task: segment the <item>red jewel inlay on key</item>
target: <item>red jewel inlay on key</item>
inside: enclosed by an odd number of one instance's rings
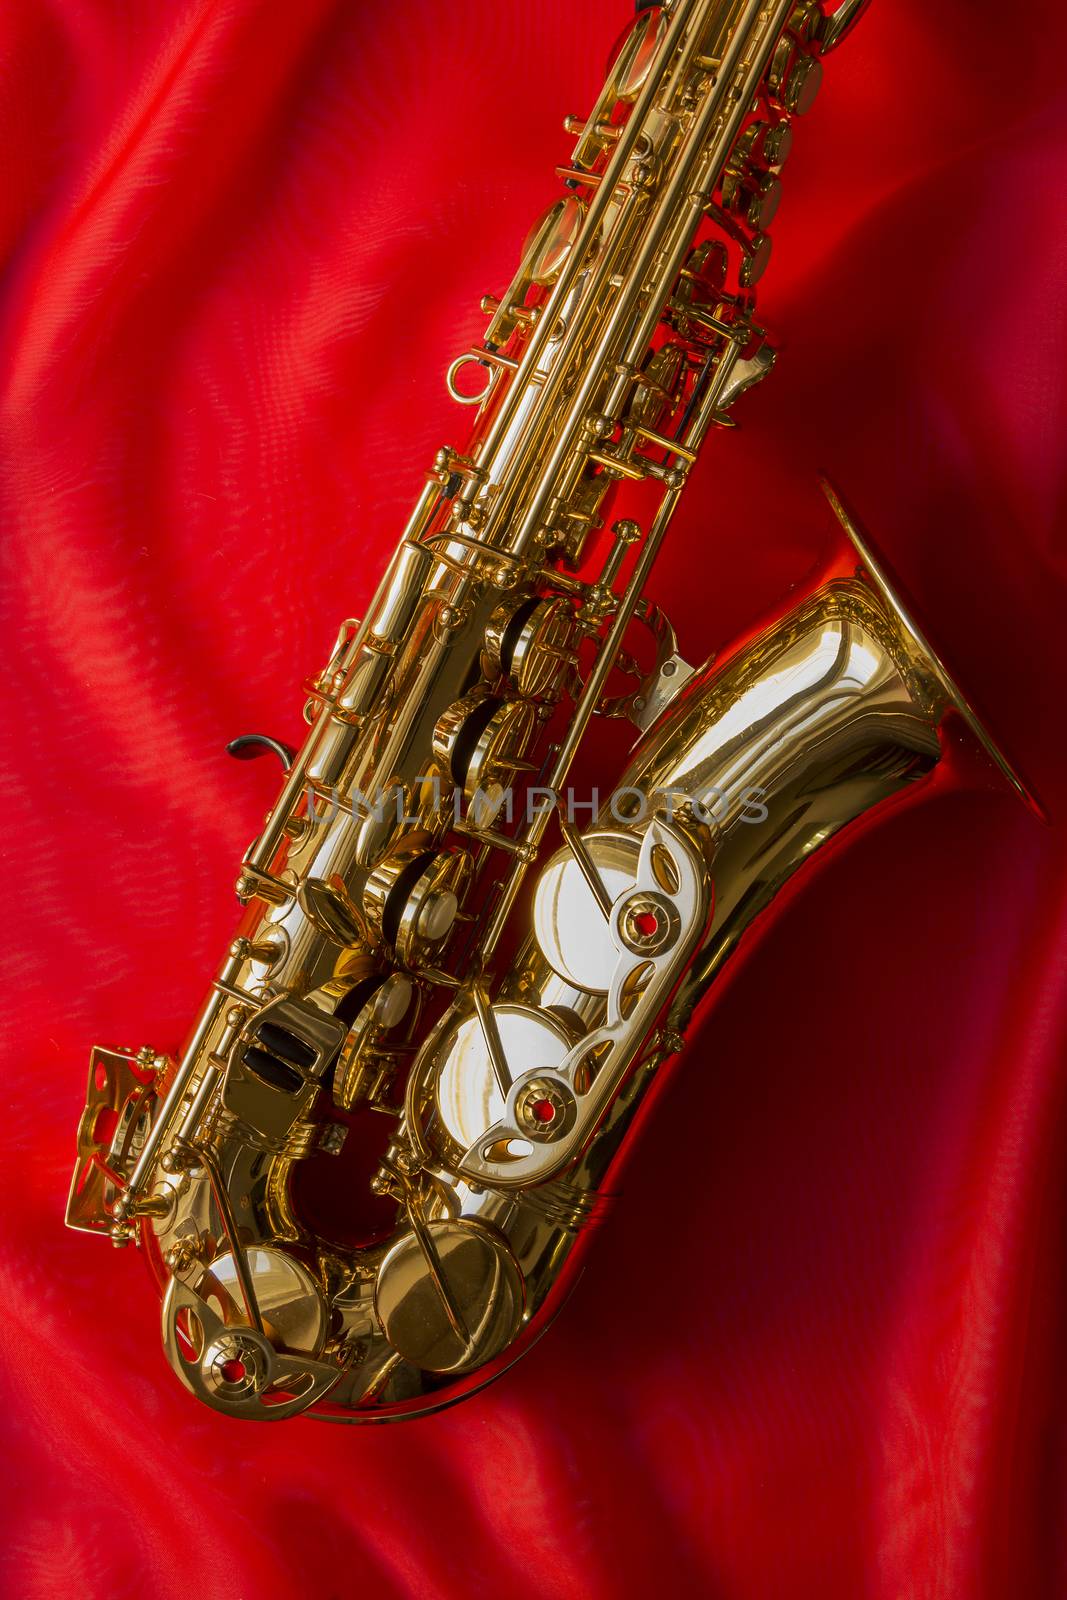
[[[221,1369],[225,1381],[232,1383],[240,1382],[246,1376],[246,1366],[240,1359],[235,1358],[224,1362]]]
[[[658,931],[659,919],[655,912],[648,910],[637,912],[633,917],[633,925],[637,933],[643,937],[651,937]]]
[[[555,1107],[550,1100],[543,1098],[531,1102],[529,1109],[532,1116],[536,1121],[546,1124],[554,1120],[556,1113]]]

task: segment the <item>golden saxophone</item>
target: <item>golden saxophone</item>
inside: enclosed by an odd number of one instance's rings
[[[239,755],[272,745],[288,769],[284,787],[236,880],[244,916],[182,1055],[96,1048],[66,1221],[143,1249],[161,1287],[163,1348],[183,1384],[217,1412],[264,1421],[298,1414],[372,1421],[428,1413],[486,1384],[528,1347],[560,1303],[648,1095],[681,1045],[694,1008],[749,925],[801,863],[849,822],[932,772],[941,756],[945,715],[959,713],[1016,783],[828,488],[849,545],[819,587],[726,660],[695,669],[680,656],[669,622],[644,594],[651,569],[703,438],[774,362],[754,306],[795,118],[813,102],[827,56],[863,10],[863,0],[679,0],[638,10],[590,116],[564,122],[575,141],[559,197],[531,232],[508,292],[485,300],[486,337],[449,369],[449,390],[475,413],[466,447],[440,449],[366,618],[343,624],[329,663],[307,686],[307,739],[299,752],[256,736],[234,742]],[[625,717],[640,734],[616,790],[580,828],[569,780],[592,717]],[[314,1229],[300,1200],[302,1173],[326,1167],[346,1143],[373,1153],[337,1202],[335,1227]]]

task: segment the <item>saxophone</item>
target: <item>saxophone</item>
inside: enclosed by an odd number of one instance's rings
[[[746,930],[800,865],[844,827],[935,772],[953,715],[965,721],[1015,786],[1022,786],[903,607],[836,492],[825,486],[842,532],[839,553],[813,591],[725,659],[696,668],[681,657],[671,625],[644,590],[701,443],[775,360],[754,306],[795,119],[813,103],[827,56],[855,22],[865,0],[676,0],[637,9],[590,115],[563,124],[575,141],[558,197],[530,233],[511,287],[483,301],[485,339],[452,363],[447,387],[475,416],[464,448],[441,448],[366,617],[344,622],[326,667],[306,684],[308,736],[299,752],[257,734],[234,741],[234,755],[276,754],[288,776],[236,879],[243,917],[183,1053],[95,1048],[67,1215],[68,1225],[142,1248],[162,1293],[162,1341],[171,1368],[197,1399],[233,1418],[382,1420],[428,1413],[473,1392],[508,1367],[544,1328],[565,1296],[635,1131],[698,1004]],[[606,803],[574,801],[575,764],[593,718],[622,718],[638,730],[627,765]],[[301,1197],[309,1171],[342,1173],[331,1219],[316,1228]]]

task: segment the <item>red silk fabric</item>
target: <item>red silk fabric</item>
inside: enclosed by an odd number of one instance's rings
[[[482,328],[477,298],[506,284],[526,227],[556,193],[562,115],[589,108],[626,0],[395,0],[382,8],[320,0],[10,0],[0,13],[2,503],[6,570],[4,1235],[0,1255],[3,1591],[22,1597],[559,1597],[1058,1597],[1067,1592],[1067,1139],[1064,675],[1065,146],[1064,11],[1043,0],[1015,12],[990,0],[879,3],[837,56],[791,156],[761,312],[784,349],[776,374],[739,406],[740,431],[711,439],[652,585],[697,660],[810,576],[829,532],[814,473],[825,468],[860,512],[961,681],[1045,800],[1055,826],[1042,830],[1015,800],[977,782],[897,811],[811,873],[724,987],[662,1100],[578,1287],[544,1340],[502,1381],[448,1414],[391,1428],[237,1425],[198,1408],[164,1367],[154,1293],[140,1260],[61,1229],[90,1044],[179,1045],[232,928],[235,867],[276,789],[276,768],[228,762],[223,744],[249,728],[299,738],[302,678],[319,667],[340,619],[360,614],[437,445],[464,437],[441,375]]]

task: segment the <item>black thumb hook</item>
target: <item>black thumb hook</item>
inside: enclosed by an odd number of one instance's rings
[[[296,750],[284,742],[267,735],[255,733],[238,736],[226,745],[228,755],[240,760],[256,759],[269,751],[278,757],[287,773],[291,770],[296,756]]]

